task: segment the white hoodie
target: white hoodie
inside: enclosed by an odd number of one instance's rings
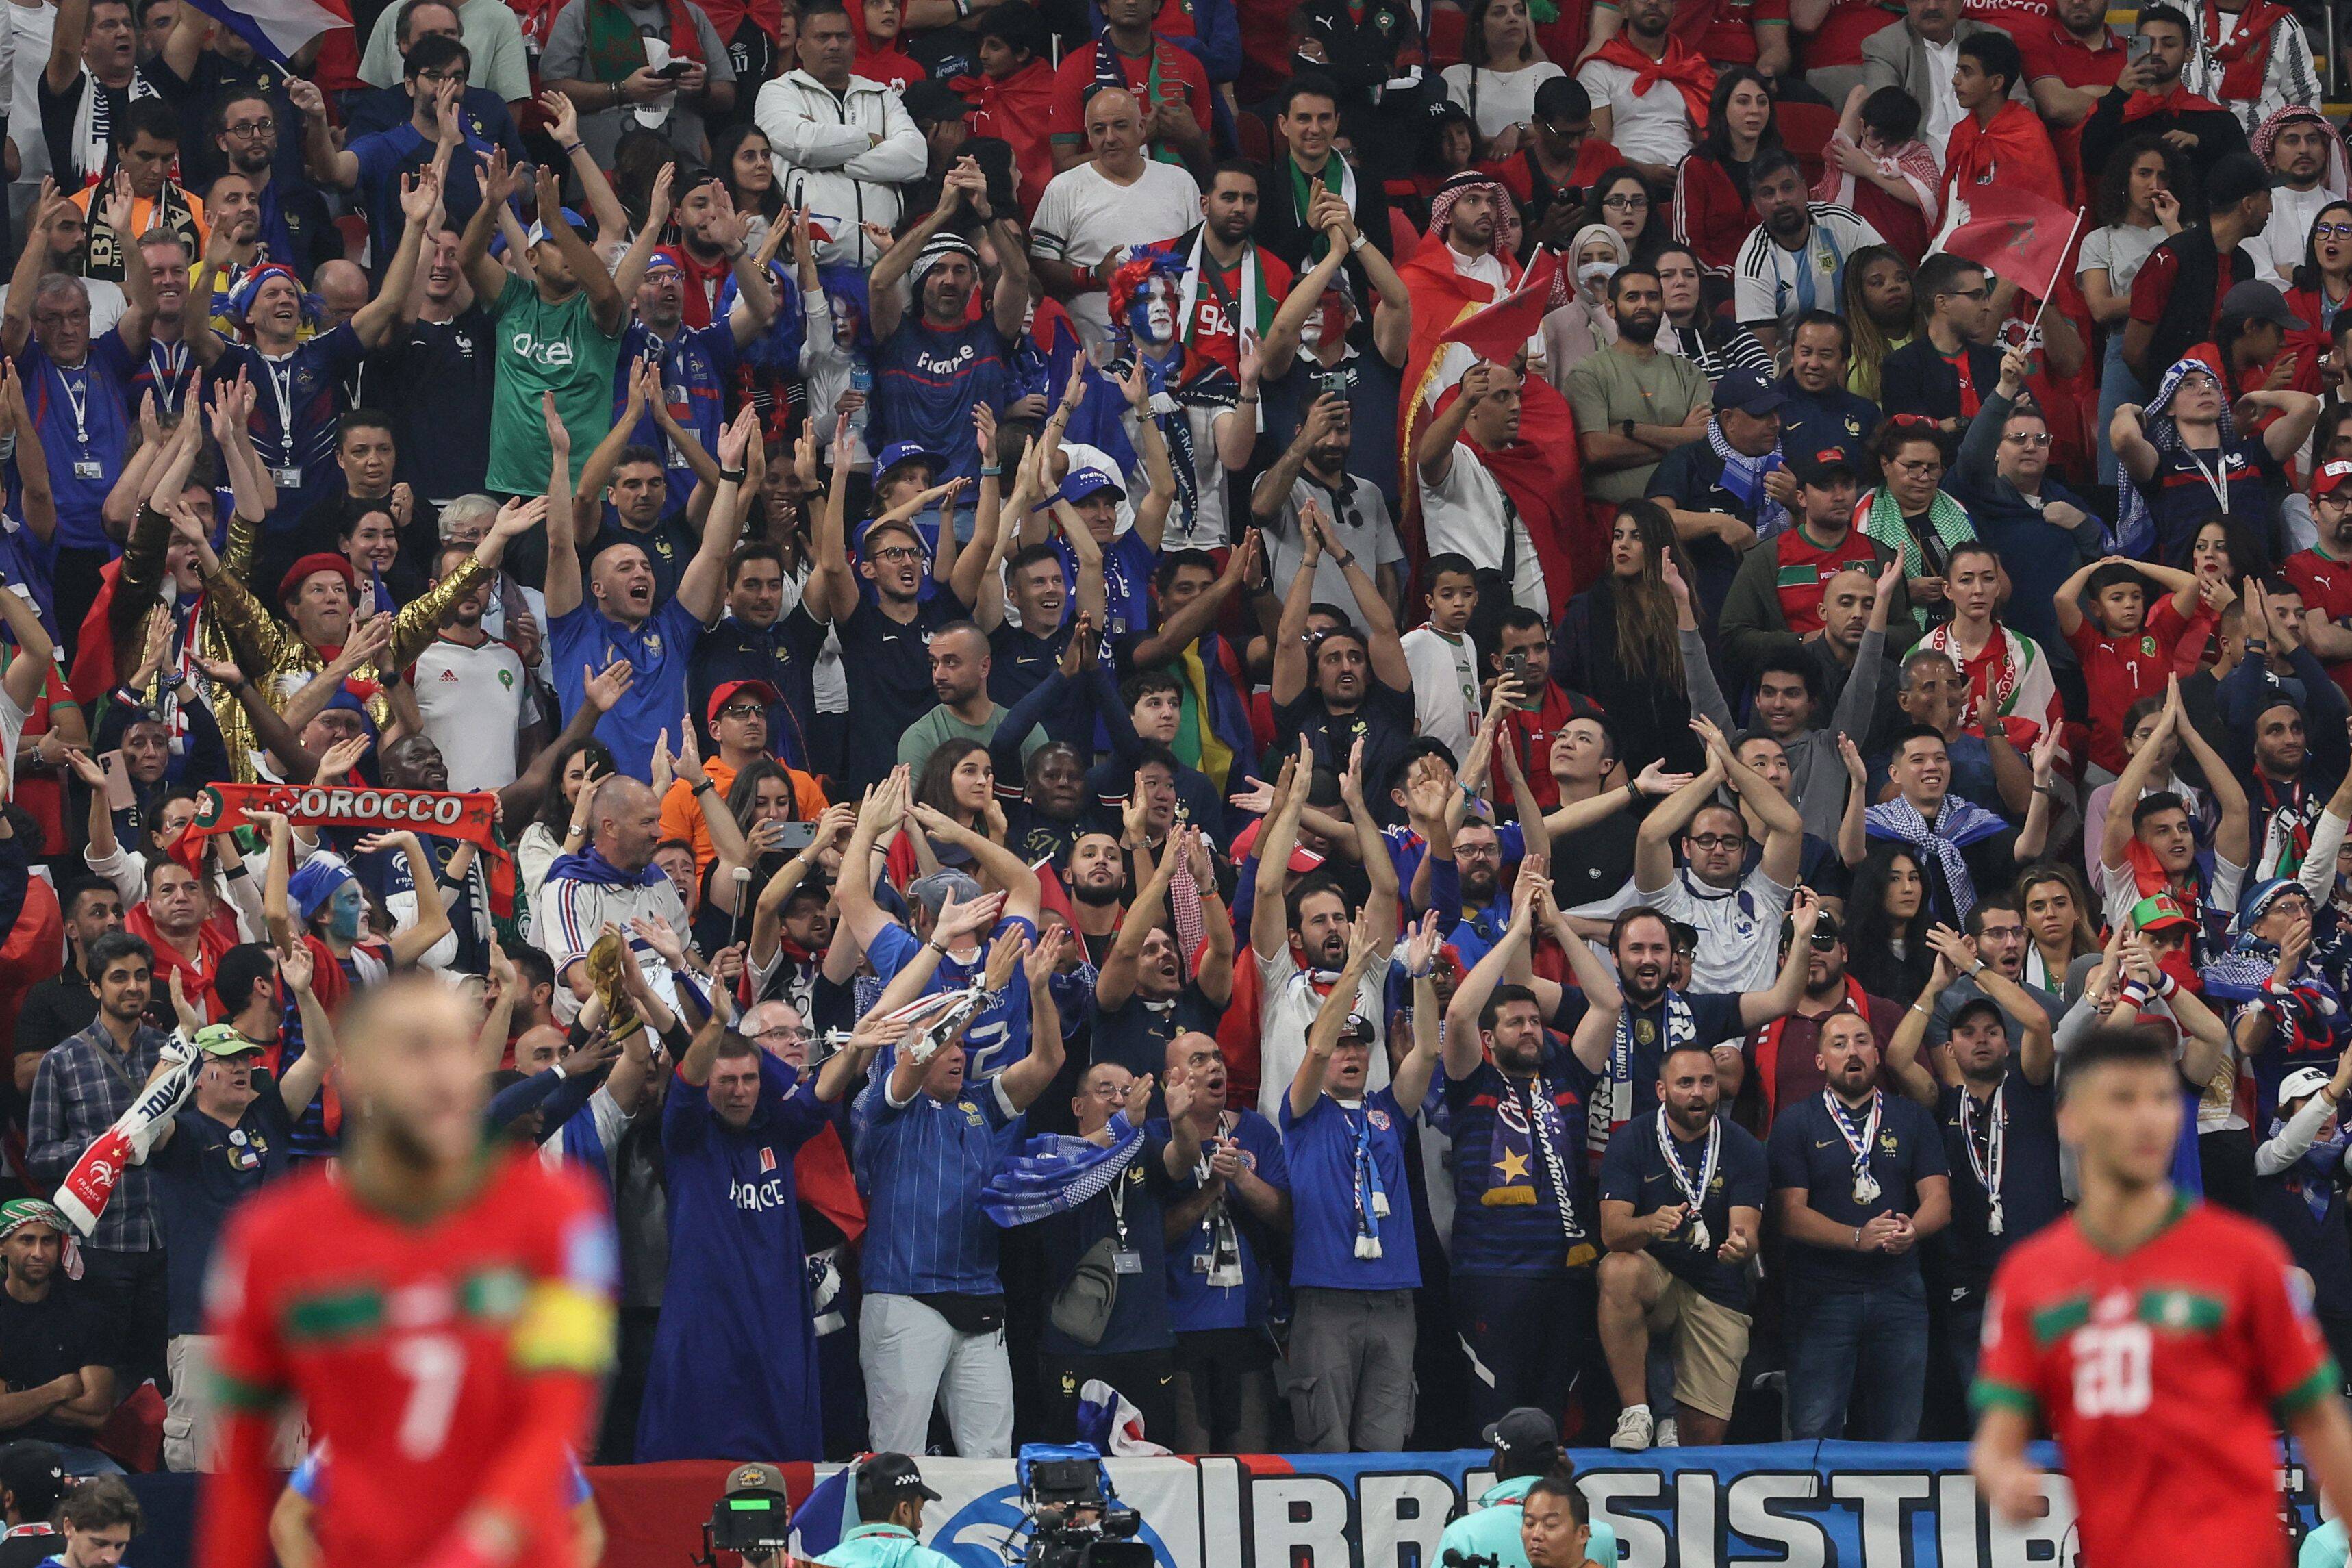
[[[927,170],[927,145],[892,89],[855,75],[838,97],[802,68],[763,84],[755,101],[754,121],[772,148],[775,176],[787,205],[809,207],[812,220],[831,237],[817,246],[818,260],[871,267],[879,255],[860,231],[866,221],[894,229],[902,209],[896,185],[919,178]]]

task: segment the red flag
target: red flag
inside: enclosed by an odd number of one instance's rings
[[[1540,250],[1537,260],[1526,268],[1517,289],[1439,334],[1440,342],[1463,343],[1486,361],[1509,362],[1541,326],[1557,267],[1557,258],[1550,250]]]
[[[2064,260],[2080,216],[2030,192],[2000,186],[1970,184],[1954,189],[1945,233],[1934,247],[1982,266],[1994,274],[2012,281],[2027,295],[2046,300],[2055,291],[2063,275]]]

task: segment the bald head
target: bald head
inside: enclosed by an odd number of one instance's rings
[[[535,1074],[555,1066],[562,1060],[567,1031],[552,1025],[541,1025],[527,1030],[515,1041],[514,1053],[516,1068],[528,1074]]]
[[[367,274],[353,263],[339,258],[321,263],[313,278],[313,289],[320,300],[323,313],[322,330],[347,321],[369,301],[370,287]]]
[[[1139,172],[1144,137],[1143,114],[1137,98],[1125,89],[1112,88],[1097,91],[1087,101],[1084,124],[1089,153],[1106,174],[1130,178]]]
[[[636,873],[650,865],[658,838],[658,804],[648,784],[625,774],[616,774],[599,786],[595,801],[594,847],[610,862],[624,872]]]
[[[1877,587],[1874,574],[1849,567],[1835,574],[1823,587],[1822,616],[1824,638],[1833,645],[1851,649],[1858,647],[1871,612]]]
[[[1171,1039],[1165,1050],[1163,1082],[1185,1081],[1192,1090],[1194,1115],[1213,1117],[1226,1109],[1227,1073],[1220,1045],[1213,1036],[1196,1030],[1179,1033]]]

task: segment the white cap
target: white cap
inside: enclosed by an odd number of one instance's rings
[[[2332,1073],[2319,1067],[2303,1067],[2291,1071],[2282,1080],[2278,1094],[2278,1103],[2283,1106],[2301,1100],[2330,1083]]]

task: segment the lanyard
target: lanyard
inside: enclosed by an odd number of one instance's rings
[[[1867,1117],[1858,1135],[1850,1121],[1848,1112],[1831,1089],[1825,1088],[1822,1094],[1834,1125],[1849,1149],[1853,1161],[1853,1195],[1856,1205],[1870,1205],[1880,1196],[1881,1187],[1869,1167],[1871,1150],[1878,1136],[1883,1103],[1883,1092],[1874,1089]]]
[[[2214,497],[2219,510],[2226,516],[2231,510],[2229,486],[2227,481],[2228,465],[2226,450],[2218,454],[2220,459],[2215,469],[2210,469],[2192,449],[2184,445],[2179,448],[2180,456],[2194,467]]]
[[[72,374],[58,366],[59,384],[72,411],[77,442],[86,455],[89,451],[89,440],[87,429],[88,389],[88,368],[86,364],[78,370],[83,381],[78,389],[70,377]]]
[[[2005,1162],[2006,1100],[2007,1078],[1993,1095],[1984,1138],[1984,1152],[1979,1154],[1976,1121],[1978,1114],[1975,1097],[1964,1085],[1959,1091],[1958,1117],[1967,1157],[1972,1176],[1986,1192],[1990,1200],[1989,1234],[1999,1237],[2005,1230],[2001,1184]]]
[[[283,456],[281,469],[289,471],[295,467],[294,457],[295,441],[291,390],[294,370],[289,354],[282,371],[279,364],[266,358],[262,361],[278,409]]]
[[[1712,1239],[1702,1215],[1706,1192],[1714,1184],[1719,1159],[1721,1133],[1720,1119],[1710,1118],[1700,1172],[1695,1184],[1683,1166],[1679,1143],[1675,1136],[1666,1109],[1662,1102],[1657,1110],[1657,1137],[1665,1165],[1688,1205],[1692,1233],[1689,1244],[1701,1250],[1706,1250]]]
[[[165,392],[177,384],[183,373],[188,353],[185,343],[161,344],[151,342],[149,355],[150,367],[157,384],[159,393]],[[158,357],[158,350],[163,351],[162,357]]]

